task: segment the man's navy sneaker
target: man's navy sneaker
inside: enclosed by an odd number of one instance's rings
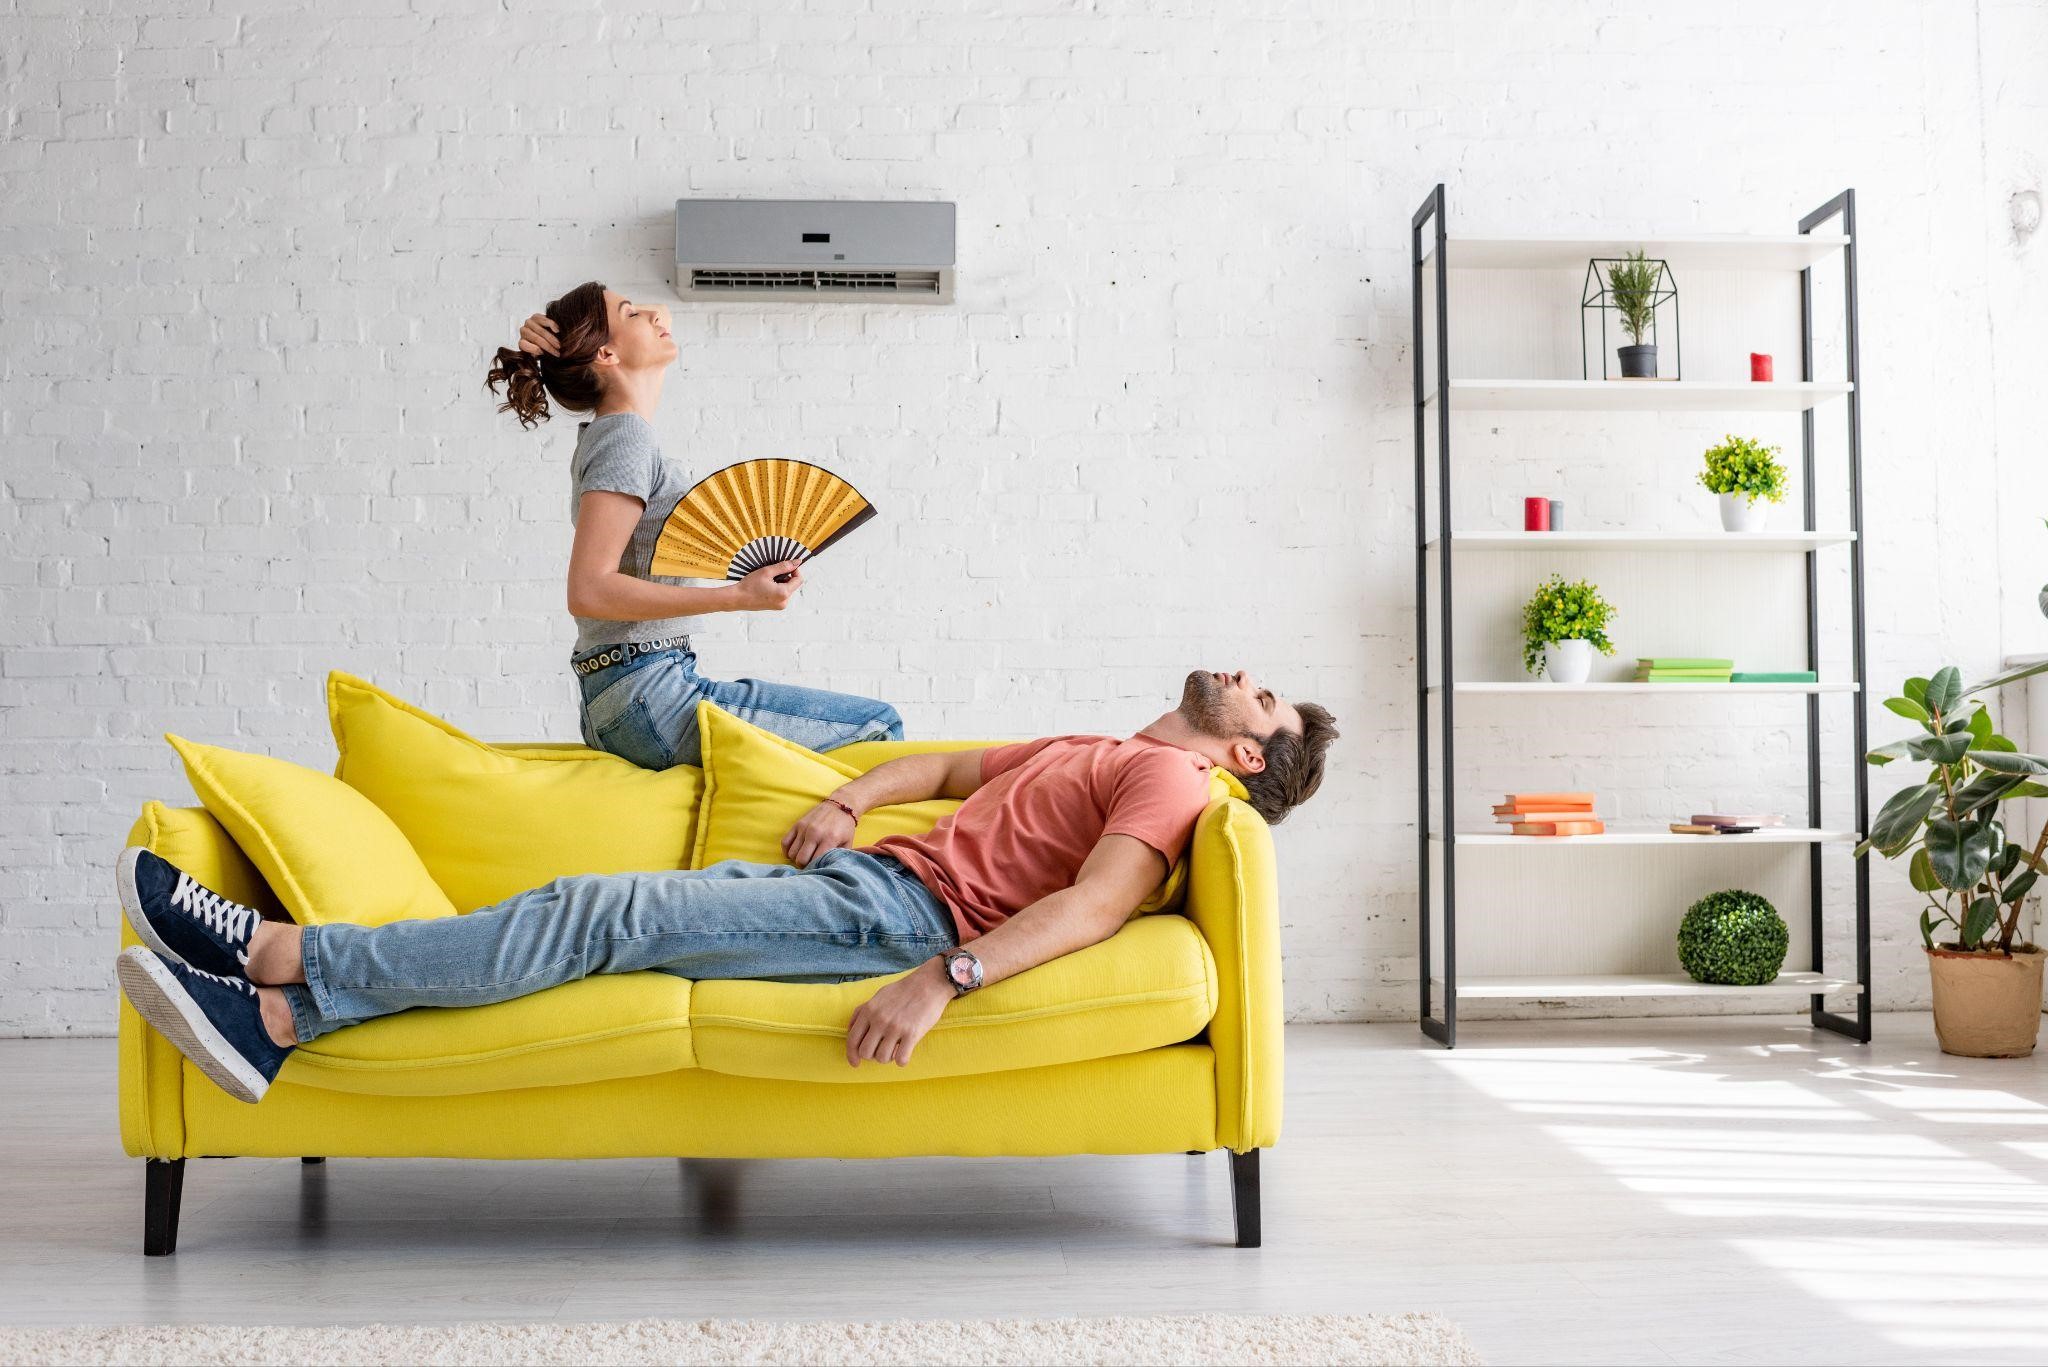
[[[245,977],[251,939],[262,916],[253,908],[238,904],[200,885],[192,876],[151,852],[138,847],[125,848],[117,866],[117,885],[122,909],[138,937],[157,954],[209,974]]]
[[[261,1099],[292,1049],[274,1044],[263,1025],[256,988],[242,978],[206,973],[165,958],[141,946],[130,946],[119,954],[116,973],[124,994],[143,1019],[220,1087],[239,1100],[252,1103]]]

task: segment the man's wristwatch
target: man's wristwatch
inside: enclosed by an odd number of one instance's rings
[[[983,965],[974,953],[965,949],[956,949],[943,956],[946,975],[957,997],[981,988],[984,982]]]

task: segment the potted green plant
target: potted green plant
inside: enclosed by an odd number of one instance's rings
[[[1644,337],[1653,325],[1660,264],[1647,259],[1641,249],[1608,266],[1608,283],[1610,300],[1633,344],[1617,348],[1622,378],[1657,378],[1657,348],[1654,342],[1645,344]]]
[[[1525,670],[1534,676],[1540,668],[1552,683],[1584,683],[1590,675],[1593,649],[1612,656],[1614,648],[1603,630],[1616,614],[1613,606],[1599,595],[1598,588],[1586,580],[1567,582],[1554,573],[1533,594],[1523,609]]]
[[[1763,501],[1773,504],[1783,502],[1788,473],[1778,458],[1781,449],[1749,438],[1728,434],[1722,443],[1704,452],[1704,468],[1698,482],[1720,496],[1720,515],[1724,530],[1731,532],[1762,531],[1768,512]]]
[[[2048,823],[2030,843],[2009,831],[2000,805],[2008,800],[2048,795],[2048,758],[2018,752],[2013,742],[1996,732],[1989,710],[1974,696],[2026,676],[2048,672],[2046,660],[1965,687],[1955,667],[1906,680],[1901,696],[1885,700],[1885,707],[1918,723],[1925,734],[1871,750],[1867,760],[1877,766],[1902,758],[1930,765],[1925,779],[1894,794],[1878,812],[1856,854],[1907,860],[1908,881],[1927,899],[1919,922],[1931,976],[1936,1034],[1943,1052],[1974,1057],[2014,1057],[2032,1054],[2039,1033],[2044,953],[2021,936],[2022,909],[2043,872]]]

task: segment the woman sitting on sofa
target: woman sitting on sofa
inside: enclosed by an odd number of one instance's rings
[[[579,681],[585,742],[653,770],[701,762],[696,712],[699,699],[814,750],[825,751],[858,741],[903,739],[897,710],[875,699],[754,679],[718,681],[700,675],[693,642],[710,614],[732,611],[781,611],[804,583],[797,562],[770,564],[729,585],[653,576],[648,567],[664,521],[693,482],[663,458],[653,423],[667,370],[678,354],[665,310],[628,299],[592,281],[551,302],[522,327],[519,349],[500,348],[485,383],[492,391],[507,386],[499,411],[513,411],[526,429],[550,418],[549,402],[594,416],[580,424],[571,464],[573,542],[568,573],[568,606],[579,628],[571,666]]]

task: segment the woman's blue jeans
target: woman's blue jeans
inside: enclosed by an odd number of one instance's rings
[[[715,681],[698,674],[696,654],[685,646],[639,655],[629,661],[579,677],[582,700],[582,730],[585,743],[654,770],[702,763],[696,704],[704,699],[752,724],[815,751],[826,751],[859,741],[903,739],[902,719],[892,706],[874,699],[753,679]]]
[[[306,983],[284,987],[300,1043],[361,1021],[416,1007],[464,1007],[518,998],[591,975],[657,970],[693,979],[768,979],[787,982],[838,983],[911,969],[958,943],[952,915],[907,868],[890,856],[841,848],[817,856],[807,869],[726,860],[705,869],[569,876],[466,915],[365,926],[333,923],[305,927],[301,941]]]

